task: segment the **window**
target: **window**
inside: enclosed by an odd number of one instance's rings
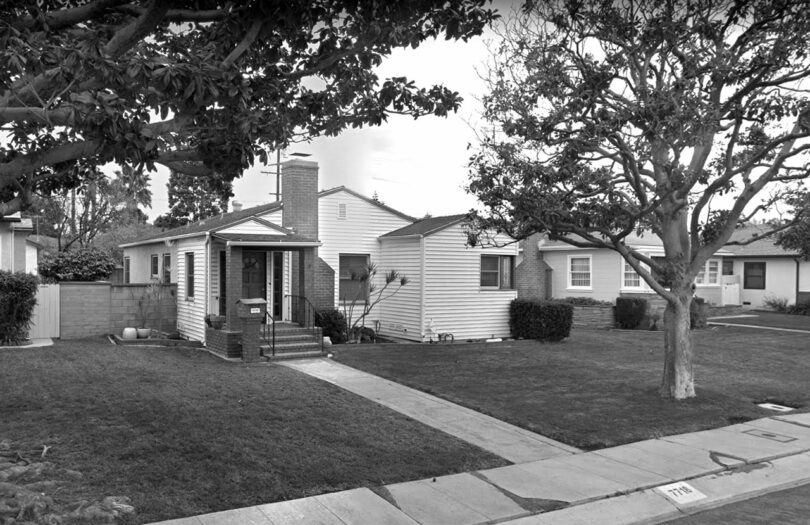
[[[722,275],[733,275],[734,273],[733,269],[734,263],[733,265],[733,260],[729,259],[723,259],[722,264]]]
[[[710,259],[705,264],[696,277],[695,282],[696,285],[715,285],[719,284],[720,261],[717,259]]]
[[[150,279],[158,279],[160,274],[159,273],[159,258],[157,254],[151,254],[150,275]]]
[[[347,218],[347,204],[345,203],[338,203],[338,211],[337,218],[342,220]]]
[[[743,280],[744,284],[743,289],[759,289],[764,290],[766,281],[766,262],[744,262],[744,275]]]
[[[185,273],[186,281],[185,285],[186,295],[186,299],[194,299],[194,252],[186,252],[185,255]]]
[[[568,271],[568,288],[591,289],[591,256],[569,256]]]
[[[355,300],[368,300],[368,282],[360,278],[367,273],[369,262],[369,255],[365,254],[341,254],[339,257],[339,300],[344,301],[351,302]]]
[[[130,268],[130,257],[126,256],[123,260],[123,284],[129,284],[131,279]]]
[[[514,270],[514,256],[492,255],[481,255],[480,286],[487,288],[510,289],[514,289],[514,282],[513,278]]]
[[[162,282],[168,285],[171,281],[171,255],[167,253],[163,255],[163,275]]]
[[[642,288],[642,282],[640,276],[626,260],[622,258],[623,266],[623,279],[622,288]]]

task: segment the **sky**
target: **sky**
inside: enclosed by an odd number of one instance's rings
[[[489,33],[467,42],[440,39],[426,41],[416,49],[397,49],[376,69],[380,80],[395,76],[405,76],[426,88],[438,83],[460,93],[464,100],[458,112],[445,117],[428,116],[417,119],[399,115],[390,116],[388,122],[378,126],[346,131],[336,137],[319,137],[308,143],[292,144],[285,153],[304,153],[312,155],[306,159],[319,163],[319,188],[327,189],[343,185],[370,197],[376,192],[379,199],[389,206],[415,217],[448,215],[467,212],[477,201],[463,189],[468,177],[467,161],[473,151],[467,145],[477,142],[474,125],[480,120],[481,107],[480,100],[486,90],[478,71],[483,72],[488,55],[487,45],[494,37]],[[258,165],[246,171],[241,178],[234,181],[234,200],[249,208],[275,199],[275,167]],[[167,186],[168,170],[160,166],[159,171],[151,173],[153,198],[152,209],[147,211],[151,220],[168,210]],[[497,6],[501,13],[506,14],[503,6]]]

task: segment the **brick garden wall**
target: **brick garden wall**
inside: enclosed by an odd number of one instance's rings
[[[614,306],[574,306],[573,319],[572,328],[600,329],[613,328],[615,324],[614,313]]]
[[[125,327],[139,327],[138,302],[148,285],[144,284],[116,285],[105,282],[62,282],[60,286],[60,338],[65,339],[72,339],[105,335],[113,333],[120,334]],[[165,331],[174,331],[176,327],[177,312],[176,303],[176,285],[161,285],[162,291],[160,300],[150,306],[151,314],[147,316],[147,327]]]

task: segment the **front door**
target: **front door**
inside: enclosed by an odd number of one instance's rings
[[[249,251],[245,250],[243,254],[242,298],[266,298],[266,285],[267,281],[266,262],[266,256],[264,251]]]
[[[282,320],[283,284],[283,262],[284,252],[272,252],[272,295],[271,299],[272,303],[272,312],[274,320]]]

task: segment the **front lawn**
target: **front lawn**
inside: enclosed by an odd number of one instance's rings
[[[544,344],[532,341],[513,341],[491,344],[399,345],[368,347],[341,347],[335,358],[343,363],[439,396],[583,449],[597,449],[650,438],[722,426],[775,414],[755,406],[755,402],[769,401],[810,408],[810,335],[749,329],[713,328],[696,332],[696,379],[698,398],[682,402],[663,401],[657,393],[663,367],[663,333],[643,331],[575,331],[565,342]]]
[[[137,513],[131,521],[141,523],[283,500],[360,486],[384,484],[506,464],[504,460],[334,386],[280,366],[231,364],[196,350],[113,346],[101,340],[61,342],[50,348],[0,349],[0,440],[10,440],[13,447],[37,459],[44,444],[51,447],[45,459],[83,474],[79,481],[69,480],[50,494],[62,504],[85,499],[93,501],[110,495],[131,497]]]
[[[810,331],[810,316],[761,311],[751,311],[744,314],[751,317],[719,317],[710,319],[711,322],[724,323],[770,327],[803,330]]]

